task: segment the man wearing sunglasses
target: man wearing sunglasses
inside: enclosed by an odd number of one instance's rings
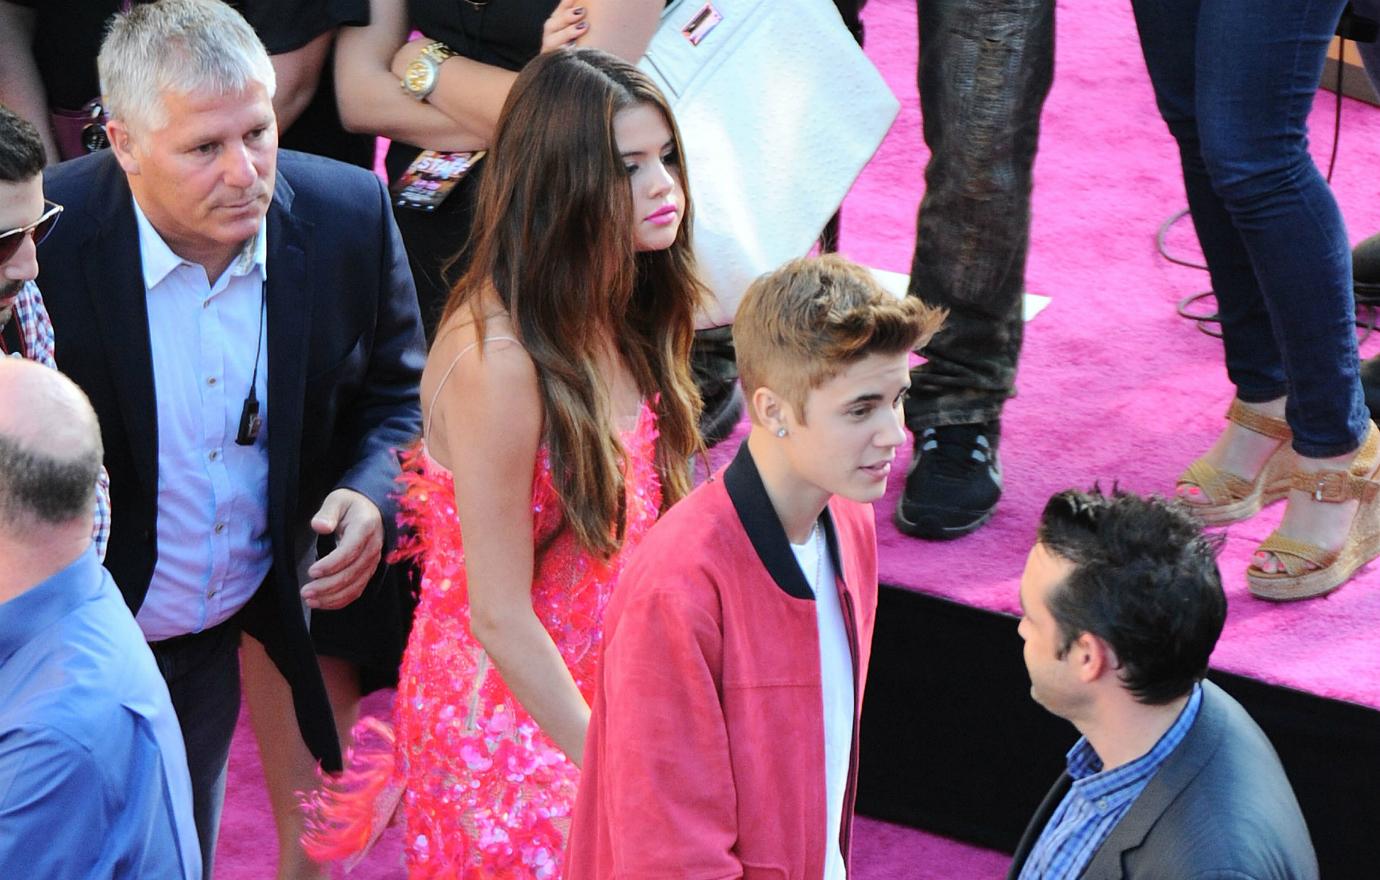
[[[55,369],[53,328],[36,282],[39,268],[35,249],[56,224],[63,207],[43,199],[42,174],[46,157],[38,131],[30,124],[0,104],[0,355],[23,357]],[[96,494],[96,512],[93,524],[93,539],[99,558],[104,558],[110,531],[109,480],[102,467]]]

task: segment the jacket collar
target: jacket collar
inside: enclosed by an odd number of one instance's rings
[[[264,228],[272,247],[266,257],[266,284],[269,448],[269,534],[287,537],[298,520],[297,511],[307,358],[311,346],[302,342],[310,339],[316,290],[310,267],[317,254],[313,246],[315,226],[310,220],[293,213],[295,191],[280,169]],[[290,540],[283,540],[277,545],[290,555],[274,561],[291,572]]]
[[[1204,768],[1220,746],[1226,725],[1226,716],[1220,688],[1206,679],[1201,682],[1202,700],[1197,717],[1181,743],[1166,759],[1149,783],[1099,848],[1079,880],[1120,880],[1124,876],[1121,869],[1123,853],[1138,848],[1167,808]],[[1047,794],[1025,831],[1015,853],[1007,878],[1013,880],[1018,877],[1034,845],[1072,785],[1072,778],[1065,771]]]
[[[95,221],[89,224],[89,239],[80,250],[87,296],[92,310],[108,342],[105,353],[125,429],[128,448],[140,483],[150,494],[157,491],[157,427],[152,360],[145,293],[138,244],[139,239],[132,195],[123,171],[110,150],[104,150],[74,163],[92,163],[89,194],[85,200],[86,209]],[[107,454],[114,438],[106,436]]]
[[[1169,755],[1146,787],[1100,847],[1083,875],[1084,880],[1115,880],[1124,876],[1121,869],[1123,853],[1141,846],[1150,831],[1169,806],[1206,766],[1221,744],[1226,724],[1225,708],[1220,698],[1221,690],[1205,679],[1202,684],[1203,695],[1197,718],[1179,746]]]
[[[723,478],[725,489],[757,555],[773,580],[782,591],[796,599],[813,600],[815,596],[798,564],[778,515],[772,505],[745,439],[733,460],[725,470]],[[840,575],[843,571],[837,536],[830,511],[826,506],[820,517],[834,571]]]

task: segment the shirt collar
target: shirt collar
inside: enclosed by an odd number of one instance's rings
[[[1202,699],[1202,684],[1195,684],[1188,700],[1175,721],[1148,752],[1135,760],[1109,771],[1102,771],[1102,762],[1085,737],[1079,739],[1067,754],[1067,770],[1073,780],[1072,791],[1103,812],[1118,807],[1121,803],[1139,792],[1137,786],[1152,777],[1164,761],[1184,739],[1197,717]]]
[[[777,585],[790,596],[801,599],[814,599],[815,595],[800,568],[781,522],[771,502],[747,443],[744,439],[732,463],[724,471],[724,485],[740,521],[762,563]],[[830,512],[827,506],[819,517],[825,533],[826,542],[835,572],[843,572],[837,537]]]
[[[0,666],[38,633],[50,626],[81,604],[99,593],[102,583],[102,570],[96,556],[94,546],[90,546],[78,559],[65,568],[20,595],[0,604]]]
[[[191,264],[173,252],[145,215],[135,198],[131,196],[137,225],[142,268],[145,288],[151,291],[179,266]],[[240,253],[227,270],[231,276],[240,276],[249,274],[257,268],[263,281],[267,279],[266,258],[266,218],[263,218],[253,238],[246,241]],[[208,283],[214,286],[219,279],[208,279]]]

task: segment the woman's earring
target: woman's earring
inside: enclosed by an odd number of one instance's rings
[[[776,436],[780,438],[785,438],[787,435],[787,429],[784,427],[779,427],[776,432]]]

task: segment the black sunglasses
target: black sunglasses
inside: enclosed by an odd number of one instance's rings
[[[53,229],[63,209],[61,205],[45,200],[45,210],[38,220],[27,226],[12,229],[0,233],[0,264],[8,262],[19,249],[24,240],[25,236],[32,235],[35,245],[41,243]]]

